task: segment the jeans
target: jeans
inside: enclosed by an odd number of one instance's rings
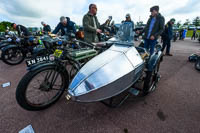
[[[166,46],[167,46],[166,53],[166,54],[170,54],[171,40],[169,39],[165,39],[164,38],[162,47],[161,51],[163,52],[164,51]]]
[[[150,54],[151,56],[154,52],[154,49],[157,42],[157,40],[155,40],[145,39],[144,46],[144,47],[148,52],[150,48]]]

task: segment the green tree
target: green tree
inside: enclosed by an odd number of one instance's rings
[[[200,26],[200,17],[197,16],[193,21],[193,25],[198,26]]]
[[[1,23],[0,21],[0,32],[5,32],[7,29],[8,26],[11,30],[11,23],[6,21],[2,21]]]
[[[181,26],[181,21],[178,21],[176,25],[177,25],[178,28],[182,27]]]
[[[182,25],[190,25],[191,23],[192,22],[188,19],[186,19],[186,22]]]

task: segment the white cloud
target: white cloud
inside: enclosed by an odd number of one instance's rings
[[[192,4],[198,5],[200,2],[199,0],[196,0],[192,2],[188,0],[179,0],[175,1],[167,0],[164,1],[162,0],[106,0],[75,0],[34,0],[1,0],[0,9],[0,14],[4,20],[7,20],[28,26],[41,26],[39,22],[44,21],[51,25],[51,27],[55,27],[59,21],[60,16],[67,16],[69,17],[78,24],[82,24],[83,15],[87,13],[88,9],[88,5],[91,3],[97,3],[98,13],[97,15],[100,22],[103,23],[111,14],[116,23],[120,23],[125,17],[125,13],[130,13],[134,22],[139,21],[139,17],[145,24],[150,15],[149,8],[155,5],[159,5],[161,14],[166,18],[166,21],[173,17],[177,20],[182,20],[183,23],[188,17],[191,21],[194,17],[199,16],[200,8],[195,7],[195,8],[191,7]],[[184,12],[183,14],[181,11],[182,7],[186,11],[191,11],[190,13]]]

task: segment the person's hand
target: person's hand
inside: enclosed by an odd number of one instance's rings
[[[150,38],[150,40],[154,40],[156,38],[152,35]]]
[[[98,33],[102,33],[102,30],[98,29],[95,31]]]

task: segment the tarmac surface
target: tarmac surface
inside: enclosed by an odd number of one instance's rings
[[[194,67],[194,63],[188,62],[188,56],[193,53],[200,52],[200,43],[187,39],[183,41],[172,42],[172,52],[173,56],[165,56],[160,68],[161,79],[156,90],[145,97],[131,97],[121,106],[117,108],[109,108],[101,103],[85,103],[67,102],[65,98],[65,94],[61,97],[59,101],[49,108],[42,111],[33,112],[25,110],[18,105],[15,98],[15,93],[17,84],[26,72],[26,67],[25,63],[15,66],[9,66],[0,61],[0,85],[7,82],[11,82],[11,86],[6,88],[0,87],[0,133],[16,133],[30,124],[36,133],[200,133],[200,72],[196,71]]]

